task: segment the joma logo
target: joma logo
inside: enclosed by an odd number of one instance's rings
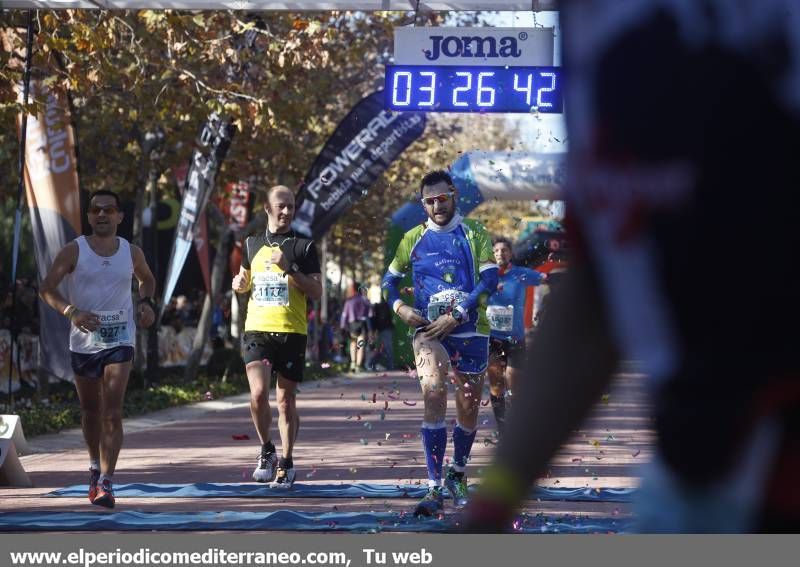
[[[494,37],[466,36],[431,36],[432,44],[432,49],[423,51],[427,60],[438,60],[441,54],[445,57],[480,58],[497,58],[520,57],[522,51],[517,47],[517,38],[509,36],[503,37],[498,40]]]

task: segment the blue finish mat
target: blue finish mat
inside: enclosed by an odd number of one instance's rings
[[[427,490],[425,485],[400,485],[359,483],[353,484],[309,484],[295,483],[291,489],[273,489],[261,484],[241,483],[151,484],[116,484],[114,492],[116,497],[129,498],[260,498],[268,497],[281,498],[422,498]],[[630,502],[636,489],[555,488],[535,487],[531,493],[529,498],[544,501],[581,501]],[[88,485],[74,485],[47,493],[47,497],[85,497],[88,491]]]
[[[18,512],[0,513],[0,532],[69,531],[212,531],[222,530],[335,531],[358,533],[397,532],[446,532],[457,528],[455,516],[443,520],[414,518],[411,514],[391,512],[311,513],[281,510],[266,513],[229,511],[221,512],[141,512],[132,511],[112,512]],[[539,516],[522,515],[514,524],[513,528],[516,533],[622,533],[630,531],[632,523],[630,519],[602,518],[562,517],[553,522]]]

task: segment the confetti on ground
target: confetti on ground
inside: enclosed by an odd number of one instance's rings
[[[638,449],[637,449],[632,453],[632,457],[637,457],[640,453],[641,451]]]
[[[417,402],[411,402],[407,400],[403,400],[403,404],[409,406],[416,406],[417,404]]]
[[[241,434],[239,435],[232,435],[232,439],[237,441],[248,440],[250,439],[248,434]]]

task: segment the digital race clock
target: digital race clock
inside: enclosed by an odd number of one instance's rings
[[[522,112],[559,113],[563,112],[561,67],[547,66],[525,67],[501,66],[446,66],[392,65],[387,67],[385,77],[385,108],[398,111],[479,112]]]

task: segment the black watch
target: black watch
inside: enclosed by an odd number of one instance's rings
[[[465,319],[465,313],[463,312],[456,305],[451,311],[451,316],[459,323],[463,323]]]
[[[290,266],[288,270],[286,272],[287,275],[293,275],[298,272],[300,271],[300,269],[299,265],[295,262],[293,262]]]
[[[150,306],[155,313],[156,309],[156,305],[153,299],[149,297],[139,298],[139,303],[145,303]]]

